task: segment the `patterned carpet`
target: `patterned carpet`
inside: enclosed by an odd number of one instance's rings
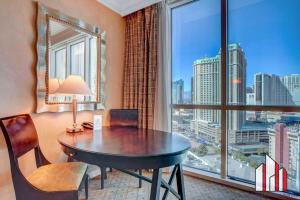
[[[114,171],[108,173],[108,178],[105,182],[105,189],[101,190],[100,187],[100,180],[98,176],[90,181],[89,192],[89,200],[148,200],[150,192],[150,184],[146,182],[143,182],[143,186],[140,190],[138,187],[138,179],[122,173]],[[220,200],[243,200],[247,199],[256,200],[268,200],[266,198],[242,191],[231,188],[213,183],[199,179],[193,178],[185,175],[185,181],[186,195],[188,200]],[[176,198],[170,193],[167,200],[175,200]],[[164,173],[165,180],[168,180],[169,175]],[[151,176],[151,174],[147,172],[146,176]],[[162,195],[165,189],[161,189],[161,193]],[[84,195],[81,194],[82,199],[84,199]]]

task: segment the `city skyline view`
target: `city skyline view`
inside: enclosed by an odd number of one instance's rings
[[[0,0],[0,8],[2,31],[0,35],[1,80],[0,89],[2,93],[0,105],[0,151],[2,162],[0,169],[0,200],[81,200],[85,199],[120,200],[243,200],[300,199],[300,0],[95,0]]]
[[[300,113],[294,112],[284,112],[282,106],[300,106],[300,61],[298,57],[300,51],[297,47],[300,41],[296,35],[300,35],[300,30],[297,26],[297,21],[289,19],[300,18],[300,14],[294,6],[300,5],[300,1],[291,0],[294,4],[286,4],[281,0],[228,0],[228,26],[226,86],[221,84],[222,75],[220,49],[221,39],[220,0],[201,0],[186,4],[172,10],[172,104],[179,104],[172,111],[172,130],[189,138],[192,143],[192,147],[185,162],[186,166],[219,174],[222,170],[221,163],[221,136],[225,128],[227,140],[227,176],[240,181],[253,184],[255,180],[255,168],[264,162],[265,154],[271,157],[288,171],[288,186],[289,190],[300,192]],[[235,106],[242,105],[246,108],[239,110],[224,108],[216,109],[213,105],[221,105],[221,92],[226,87],[227,104]],[[248,104],[264,107],[265,111],[254,111],[247,108]],[[226,126],[222,125],[221,113],[226,111]],[[194,105],[207,105],[213,108],[199,109]],[[266,106],[275,106],[276,110],[268,110]],[[188,108],[180,104],[190,104]],[[256,17],[264,15],[264,19]]]
[[[247,0],[240,3],[242,1],[231,0],[229,3],[229,33],[228,44],[236,43],[240,44],[246,55],[247,63],[247,76],[246,74],[247,87],[252,87],[254,74],[259,72],[281,76],[293,74],[300,74],[300,59],[296,59],[300,52],[297,46],[298,36],[300,33],[300,28],[297,28],[297,21],[288,19],[280,16],[289,12],[292,14],[291,19],[296,18],[300,18],[300,13],[295,11],[296,5],[300,5],[300,1],[292,0],[294,4],[282,4],[280,0],[272,1],[271,6],[266,0]],[[219,0],[214,0],[210,1],[198,1],[189,6],[189,4],[174,10],[172,16],[174,21],[181,21],[184,23],[176,23],[172,28],[172,60],[173,82],[181,79],[185,82],[184,87],[184,92],[191,92],[191,87],[192,67],[195,60],[201,59],[207,57],[213,57],[218,54],[220,47],[220,23]],[[263,12],[271,16],[259,21],[256,17],[242,17],[252,15],[252,13]],[[193,11],[202,7],[207,7],[207,13],[197,14],[196,17]],[[247,33],[252,29],[257,29],[261,31]],[[272,27],[265,27],[267,23],[272,25]],[[285,35],[289,35],[289,37],[282,37]],[[279,28],[281,31],[276,32]],[[200,37],[198,33],[202,33]]]
[[[246,86],[245,82],[247,70],[247,56],[240,45],[240,44],[228,44],[228,66],[234,65],[246,71],[241,73],[244,75],[236,76],[234,80],[228,78],[228,85],[233,84],[230,82],[235,82],[236,85],[243,85],[245,92],[241,93],[240,90],[235,93],[239,96],[245,96],[246,101],[240,100],[235,102],[235,103],[251,105],[300,105],[300,74],[290,74],[282,76],[278,76],[277,74],[271,73],[256,72],[253,76],[254,83],[250,86]],[[173,80],[172,85],[172,93],[173,104],[211,104],[220,103],[220,91],[212,96],[214,101],[201,102],[193,100],[193,95],[197,90],[192,82],[195,81],[195,74],[193,74],[190,80],[186,83],[183,79]],[[202,63],[216,63],[217,70],[220,71],[220,55],[218,54],[211,57],[204,57],[204,58],[195,60],[193,64],[194,72],[196,65]],[[216,87],[220,87],[221,76],[219,71],[218,74],[213,81],[218,81],[211,83]],[[258,97],[259,93],[262,93],[263,88],[261,88],[263,86],[269,88],[271,93],[266,96],[266,93],[264,96]],[[236,50],[237,49],[243,54],[242,58],[238,59],[232,50]],[[243,66],[239,66],[237,62],[235,64],[231,63],[233,58],[238,60],[243,59]],[[189,91],[184,90],[186,84],[190,87]],[[201,87],[202,92],[206,93],[206,87]],[[227,69],[229,74],[231,74],[232,69],[230,67]],[[228,102],[232,104],[232,101],[228,95]],[[212,66],[208,66],[204,64],[202,67],[214,67]],[[233,91],[229,91],[229,96]],[[260,86],[257,84],[264,84]],[[218,101],[215,100],[217,96]],[[260,81],[257,81],[259,77]],[[275,100],[271,99],[278,98]],[[258,91],[260,87],[260,91]]]

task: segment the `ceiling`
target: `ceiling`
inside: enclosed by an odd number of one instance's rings
[[[122,16],[125,16],[136,11],[151,5],[155,3],[162,1],[160,0],[96,0],[114,11],[118,13]]]
[[[69,28],[64,25],[55,21],[51,20],[50,21],[50,33],[51,33],[50,35],[52,36],[57,34],[67,29],[67,28]]]

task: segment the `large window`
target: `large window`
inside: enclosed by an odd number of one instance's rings
[[[66,78],[67,68],[67,51],[65,47],[61,47],[63,48],[58,48],[55,52],[54,50],[55,58],[54,56],[55,62],[54,64],[55,70],[51,71],[53,73],[51,77],[57,77],[59,79],[64,80]]]
[[[95,85],[97,81],[97,56],[96,52],[97,44],[97,37],[87,35],[83,33],[77,33],[77,35],[66,39],[64,38],[60,41],[56,41],[56,43],[52,44],[50,51],[51,55],[50,66],[51,64],[50,73],[50,78],[57,78],[61,81],[65,80],[69,75],[78,75],[82,77],[89,85],[93,89],[92,93],[96,93],[96,89]]]
[[[220,61],[220,43],[221,39],[220,24],[220,0],[206,0],[202,1],[198,1],[180,6],[172,9],[172,100],[173,104],[185,104],[220,105],[221,86]],[[182,109],[173,109],[173,131],[185,135],[191,139],[193,146],[191,151],[188,155],[188,159],[185,161],[187,165],[197,168],[217,173],[220,173],[220,110]]]
[[[212,111],[213,110],[189,109],[173,109],[172,120],[173,120],[172,127],[172,131],[183,135],[187,137],[191,140],[192,148],[187,154],[187,158],[184,162],[184,164],[193,168],[199,169],[215,173],[220,173],[221,167],[220,142],[220,135],[221,135],[219,122],[214,122],[214,123],[202,120],[198,120],[196,116],[200,113],[209,113],[214,112],[217,117],[217,121],[220,121],[220,111],[216,110]]]
[[[73,74],[80,75],[83,79],[85,76],[85,41],[81,41],[83,42],[80,42],[73,44],[70,46],[71,50],[71,74]]]
[[[297,10],[300,6],[299,0],[197,0],[174,4],[170,6],[171,31],[172,85],[172,130],[189,138],[192,142],[192,148],[187,157],[185,165],[194,168],[220,174],[222,178],[230,178],[247,183],[254,184],[255,178],[255,169],[263,162],[266,154],[272,157],[281,167],[285,167],[288,173],[288,190],[300,193],[300,60],[299,56],[300,14]]]

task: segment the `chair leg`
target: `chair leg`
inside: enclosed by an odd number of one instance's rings
[[[139,178],[139,188],[142,188],[142,180],[143,179]],[[143,176],[142,175],[142,169],[137,170],[139,171],[139,175]]]
[[[88,190],[89,182],[89,177],[90,176],[86,175],[85,182],[85,192],[86,200],[88,199],[89,194]]]

